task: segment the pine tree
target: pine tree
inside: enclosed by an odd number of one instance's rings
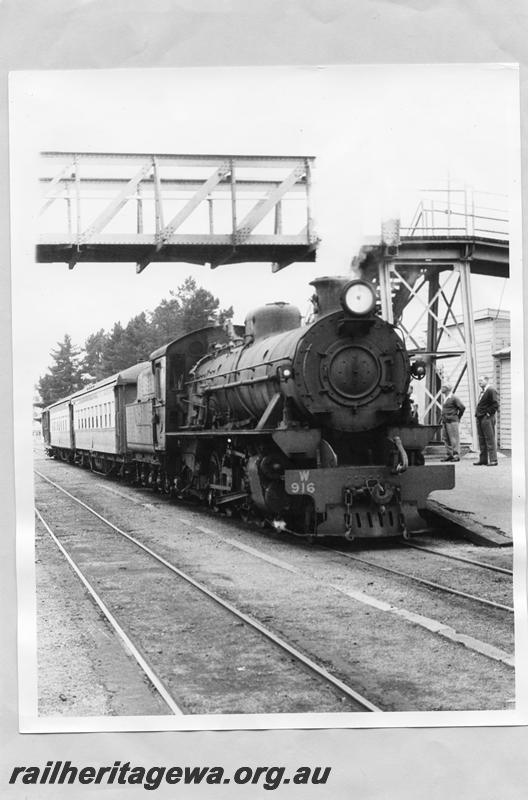
[[[214,297],[212,293],[202,287],[198,287],[196,282],[192,277],[188,277],[183,284],[179,286],[174,296],[179,302],[183,331],[186,333],[219,322],[219,314],[223,316],[222,322],[233,316],[233,308],[219,312],[219,299]]]
[[[153,312],[142,312],[131,319],[125,327],[117,321],[110,332],[101,329],[86,339],[83,358],[79,360],[79,350],[72,345],[70,337],[66,335],[64,341],[52,355],[55,361],[48,374],[40,379],[38,386],[44,407],[86,385],[117,373],[137,363],[147,359],[154,350],[184,334],[211,324],[221,325],[233,316],[233,308],[219,309],[220,302],[208,290],[198,286],[194,278],[189,277],[174,291],[170,290],[170,297],[161,301]]]
[[[63,342],[57,342],[57,349],[50,351],[54,362],[49,369],[47,374],[41,377],[38,384],[38,388],[43,408],[54,402],[79,390],[82,385],[80,361],[79,357],[80,349],[73,345],[70,335],[65,334]]]
[[[119,368],[119,370],[148,359],[150,352],[156,347],[153,343],[152,330],[152,326],[147,317],[146,312],[142,312],[130,320],[124,330],[120,356],[123,362]]]
[[[153,339],[156,347],[168,342],[184,334],[212,324],[222,324],[233,316],[233,308],[219,310],[220,301],[211,292],[197,285],[195,279],[189,276],[176,290],[170,290],[170,299],[163,299],[151,315],[151,323],[154,329]]]
[[[108,336],[102,328],[97,333],[90,335],[86,340],[84,348],[85,352],[82,362],[83,377],[83,381],[87,383],[100,380],[104,377],[103,364],[103,356]]]
[[[179,302],[175,297],[172,291],[170,299],[163,299],[151,314],[151,326],[152,330],[153,350],[173,340],[183,333],[183,329]]]
[[[101,370],[105,378],[118,372],[121,367],[124,342],[124,329],[120,322],[114,324],[111,332],[106,337],[101,359]]]

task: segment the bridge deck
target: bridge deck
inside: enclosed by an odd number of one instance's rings
[[[245,261],[275,262],[277,270],[294,261],[314,261],[317,244],[311,217],[311,157],[271,156],[119,154],[90,153],[43,153],[40,182],[43,189],[41,212],[41,233],[36,250],[37,262],[66,262],[72,267],[78,262],[137,262],[139,272],[150,262],[174,262],[207,263],[214,266]]]
[[[402,266],[433,266],[441,270],[450,269],[456,264],[465,261],[470,264],[471,273],[505,278],[509,277],[509,240],[480,236],[463,235],[459,236],[444,236],[402,236],[398,254],[395,261]]]
[[[440,235],[416,236],[401,236],[397,249],[391,256],[383,244],[367,245],[363,247],[357,259],[357,264],[366,279],[377,277],[380,262],[387,258],[399,271],[418,270],[426,272],[430,270],[440,272],[454,269],[459,263],[468,263],[471,274],[509,278],[509,240],[505,238],[465,235]]]

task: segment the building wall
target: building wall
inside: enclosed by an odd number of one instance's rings
[[[497,435],[498,445],[500,449],[511,450],[511,356],[503,356],[495,358],[497,378],[496,383],[500,396],[500,404],[497,425]]]

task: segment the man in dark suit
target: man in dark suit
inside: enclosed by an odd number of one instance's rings
[[[459,449],[460,451],[459,422],[466,408],[457,396],[453,394],[451,385],[446,383],[441,386],[441,392],[443,396],[443,402],[441,411],[442,439],[446,448],[446,456],[442,461],[451,461],[458,462],[460,459]]]
[[[487,376],[479,377],[478,381],[481,391],[475,414],[476,417],[480,451],[479,460],[473,465],[481,465],[496,466],[498,463],[495,436],[495,427],[496,413],[499,407],[498,394],[494,387],[491,386]]]

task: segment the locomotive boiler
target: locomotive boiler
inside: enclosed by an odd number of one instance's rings
[[[115,404],[115,428],[120,431],[120,451],[110,463],[124,476],[175,495],[203,500],[212,508],[264,520],[275,527],[308,536],[373,537],[406,535],[406,515],[411,506],[423,512],[429,492],[454,486],[453,465],[424,463],[423,451],[433,432],[430,426],[419,425],[410,412],[409,382],[420,370],[410,360],[398,330],[377,315],[374,286],[364,281],[333,277],[314,280],[314,314],[304,325],[297,307],[280,301],[262,306],[249,313],[244,325],[225,329],[213,326],[182,336],[151,354],[149,361],[137,368],[135,397]],[[92,459],[98,455],[77,449],[73,430],[69,460]],[[115,376],[116,393],[125,380]]]

